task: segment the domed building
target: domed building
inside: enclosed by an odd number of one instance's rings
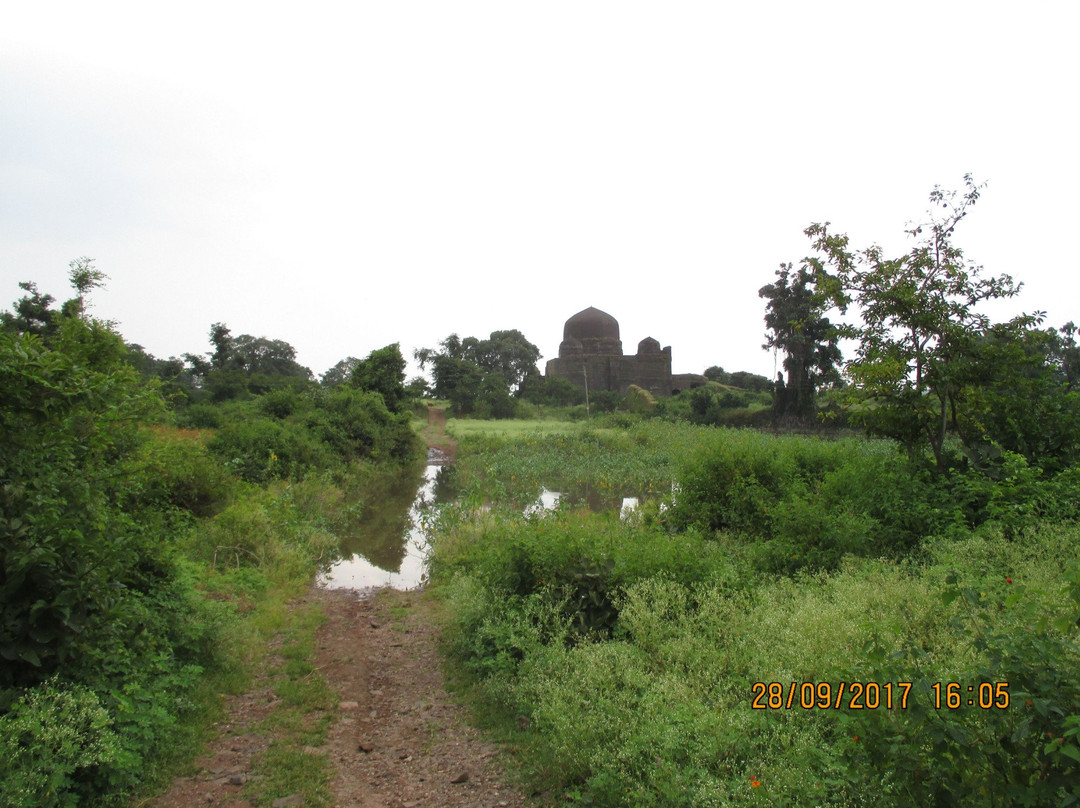
[[[667,395],[704,384],[705,378],[696,374],[673,375],[671,371],[671,346],[660,349],[660,342],[648,336],[640,342],[635,355],[623,355],[618,321],[609,314],[593,307],[589,307],[568,319],[565,324],[558,358],[550,360],[546,367],[546,375],[563,378],[580,387],[592,390],[610,390],[624,392],[632,385],[637,385],[656,395]]]

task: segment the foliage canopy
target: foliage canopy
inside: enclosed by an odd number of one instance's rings
[[[967,174],[963,191],[946,191],[937,186],[931,193],[927,221],[905,231],[917,242],[906,254],[888,258],[878,245],[853,251],[847,236],[833,232],[828,223],[813,224],[805,231],[817,253],[805,260],[804,267],[813,273],[816,296],[836,306],[842,315],[854,307],[858,317],[836,326],[839,336],[856,341],[855,357],[846,364],[845,373],[852,384],[851,393],[863,404],[859,413],[871,432],[896,439],[915,455],[927,447],[941,472],[957,461],[948,450],[949,435],[958,435],[970,459],[985,457],[987,447],[1005,444],[1023,452],[1032,462],[1039,462],[1035,436],[1041,431],[1059,434],[1076,424],[1080,404],[1059,368],[1071,348],[1054,332],[1037,332],[1043,313],[1024,314],[994,325],[979,304],[1018,295],[1021,285],[1007,274],[987,278],[954,242],[955,229],[977,202],[983,189]],[[1020,423],[1001,418],[1010,396],[1017,402],[1023,391],[1032,392],[1052,393],[1053,405],[1025,416],[1012,408]],[[1075,455],[1075,449],[1058,438],[1053,456]]]

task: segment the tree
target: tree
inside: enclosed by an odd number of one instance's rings
[[[127,504],[140,482],[131,482],[128,466],[138,447],[137,420],[160,414],[164,408],[156,384],[144,382],[129,361],[129,349],[109,324],[83,315],[83,305],[65,305],[60,313],[50,312],[46,303],[38,312],[50,325],[49,336],[29,330],[0,329],[0,652],[0,689],[39,683],[68,660],[140,645],[146,610],[140,601],[168,588],[170,570],[167,550]],[[76,286],[80,301],[88,288]],[[18,314],[3,318],[5,323],[19,319]],[[36,294],[32,283],[22,287]]]
[[[473,362],[445,354],[436,354],[430,359],[432,366],[432,373],[435,383],[433,388],[435,397],[448,399],[455,412],[462,414],[471,414],[480,396],[484,377],[483,370]]]
[[[824,313],[827,303],[814,287],[815,271],[804,263],[796,272],[790,264],[781,264],[776,281],[761,288],[758,296],[767,299],[765,321],[768,331],[764,348],[785,351],[784,367],[788,374],[786,384],[775,386],[774,410],[779,414],[808,416],[814,414],[816,390],[824,381],[838,379],[837,367],[842,357],[837,344],[838,333]]]
[[[537,372],[529,374],[524,378],[516,393],[519,398],[538,405],[565,406],[583,404],[585,400],[585,393],[584,389],[559,376],[545,376]]]
[[[141,345],[134,343],[127,343],[128,353],[128,362],[146,378],[158,378],[162,384],[161,392],[167,400],[176,398],[185,399],[190,397],[195,387],[195,371],[187,368],[183,359],[174,356],[167,359],[158,359],[144,349]]]
[[[1073,465],[1080,457],[1080,394],[1069,381],[1069,364],[1067,357],[1075,348],[1068,347],[1071,336],[1064,338],[1054,329],[1017,329],[1008,324],[999,324],[990,327],[974,344],[966,382],[957,397],[962,404],[955,414],[955,426],[973,462],[980,465],[997,458],[1002,449],[1022,455],[1032,464],[1052,473]],[[1061,329],[1068,334],[1071,323]]]
[[[749,372],[745,371],[737,371],[729,374],[727,383],[731,386],[753,391],[756,392],[770,392],[773,388],[773,382],[767,377]]]
[[[198,356],[184,353],[184,357],[191,366],[192,376],[204,386],[215,400],[226,400],[250,393],[258,394],[281,387],[307,382],[312,379],[312,371],[296,362],[296,350],[288,342],[244,334],[234,338],[225,323],[213,323],[208,337],[214,349],[208,360]]]
[[[456,412],[464,414],[475,411],[478,403],[483,404],[482,410],[493,413],[507,413],[510,409],[506,400],[511,394],[519,398],[525,394],[524,381],[539,374],[536,364],[540,356],[539,349],[527,340],[521,332],[516,330],[493,331],[487,340],[471,337],[462,338],[453,333],[440,342],[441,351],[428,348],[417,349],[414,354],[422,370],[430,363],[434,382],[433,392],[436,397],[449,399]]]
[[[1058,372],[1061,379],[1071,388],[1075,388],[1080,380],[1080,346],[1076,343],[1077,327],[1071,320],[1063,326],[1060,331],[1048,329],[1051,336],[1048,359]]]
[[[105,273],[94,267],[94,259],[85,256],[69,262],[69,278],[70,282],[77,293],[76,297],[65,302],[62,312],[67,316],[77,316],[85,313],[86,297],[93,289],[103,286],[108,277]]]
[[[706,369],[703,375],[710,381],[725,384],[729,383],[729,375],[722,367],[713,365]]]
[[[7,332],[18,334],[34,334],[43,335],[50,334],[55,330],[57,313],[49,308],[55,300],[51,295],[41,293],[34,282],[28,281],[17,284],[28,294],[14,303],[14,312],[0,312],[0,323]]]
[[[326,387],[331,387],[338,386],[345,383],[351,376],[355,368],[362,361],[355,357],[350,356],[341,360],[323,374],[320,378],[321,384]]]
[[[264,337],[256,337],[244,334],[234,339],[232,345],[232,361],[240,369],[252,376],[275,377],[286,377],[296,379],[311,380],[312,372],[295,361],[296,351],[290,344],[282,340],[271,339]]]
[[[497,373],[503,378],[511,392],[516,392],[528,374],[538,371],[536,365],[540,355],[539,349],[527,340],[518,329],[491,332],[488,340],[478,342],[473,349],[474,360],[481,367],[488,371]]]
[[[366,359],[359,361],[355,366],[350,377],[350,384],[360,389],[378,393],[382,396],[387,408],[392,412],[402,411],[408,398],[404,387],[406,363],[400,351],[399,344],[395,343],[371,352]]]
[[[224,370],[229,368],[233,352],[233,341],[230,330],[224,323],[212,323],[209,339],[215,350],[210,358],[211,366],[217,370]]]
[[[874,432],[900,440],[913,455],[928,445],[939,470],[947,468],[946,437],[963,416],[963,386],[968,383],[977,343],[990,330],[990,319],[975,308],[984,301],[1015,296],[1021,288],[1008,274],[986,278],[952,241],[954,230],[978,200],[982,189],[966,174],[964,193],[935,188],[930,195],[931,209],[928,220],[905,231],[917,242],[907,254],[888,259],[877,245],[853,253],[847,236],[831,233],[828,223],[810,225],[805,231],[818,255],[806,259],[806,264],[815,274],[816,291],[846,313],[849,306],[857,307],[861,321],[837,326],[840,336],[857,340],[856,358],[848,362],[845,369],[856,395],[869,404],[862,411],[867,426]],[[1038,318],[1024,314],[1008,324],[1015,331],[1027,330]]]

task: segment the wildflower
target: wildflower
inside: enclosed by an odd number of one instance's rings
[[[756,778],[752,778],[751,780],[751,784],[752,788],[758,788],[760,785],[760,781]]]
[[[853,737],[853,741],[857,742],[859,740],[859,736],[858,735],[854,735]]]
[[[1013,582],[1011,577],[1008,577],[1005,579],[1006,583],[1010,584]]]

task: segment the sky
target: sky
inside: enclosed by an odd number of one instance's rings
[[[1049,326],[1080,319],[1080,276],[1074,236],[1080,215],[1079,3],[903,2],[713,2],[396,0],[384,2],[50,2],[9,4],[0,30],[0,308],[9,308],[26,279],[64,301],[69,261],[89,255],[110,280],[92,296],[92,312],[158,357],[210,351],[209,326],[223,321],[233,333],[287,340],[317,376],[340,360],[398,342],[406,357],[453,334],[479,336],[516,327],[549,359],[556,357],[565,319],[591,305],[616,317],[627,354],[647,335],[672,348],[674,373],[699,372],[711,365],[774,376],[783,359],[762,349],[764,302],[757,294],[780,266],[810,253],[805,227],[826,220],[860,247],[875,244],[897,254],[911,248],[904,226],[925,219],[932,187],[960,188],[967,172],[987,188],[955,240],[990,275],[1008,273],[1025,284],[1022,294],[989,310],[996,319],[1042,310]]]

